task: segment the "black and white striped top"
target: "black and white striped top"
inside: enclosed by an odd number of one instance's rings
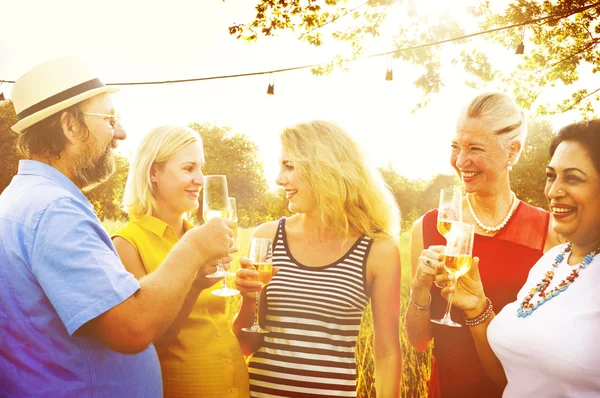
[[[264,343],[249,361],[250,387],[251,397],[320,397],[325,396],[356,397],[356,367],[354,351],[363,311],[368,301],[365,291],[366,259],[373,240],[363,235],[343,257],[331,264],[320,267],[308,267],[297,262],[289,252],[285,230],[285,218],[281,218],[274,243],[273,263],[281,269],[266,288],[267,310],[265,326],[271,333],[264,335]]]

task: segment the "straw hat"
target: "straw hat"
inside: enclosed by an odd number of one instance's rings
[[[61,57],[38,65],[19,78],[15,83],[12,90],[12,101],[19,120],[12,128],[15,132],[20,133],[35,124],[73,105],[100,94],[117,92],[118,88],[108,87],[80,60],[74,57]]]

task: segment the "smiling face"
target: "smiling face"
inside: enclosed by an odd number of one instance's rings
[[[563,141],[558,146],[546,170],[547,178],[545,192],[552,215],[552,226],[555,232],[561,235],[566,239],[581,246],[600,242],[600,176],[598,171],[595,167],[586,148],[576,141]]]
[[[280,171],[275,182],[285,190],[288,201],[288,208],[291,212],[298,213],[309,213],[317,208],[317,203],[312,191],[304,179],[296,169],[292,160],[288,155],[282,152],[280,159]]]
[[[458,123],[457,130],[452,142],[452,149],[450,161],[452,166],[460,177],[466,192],[472,193],[493,192],[500,182],[505,182],[508,178],[507,163],[510,157],[501,146],[497,137],[486,129],[482,122],[476,119],[464,118]]]
[[[198,207],[198,202],[201,189],[203,185],[203,177],[202,168],[205,162],[202,143],[200,141],[196,141],[185,146],[177,151],[171,158],[159,165],[155,164],[151,167],[150,175],[154,188],[154,195],[158,203],[159,211],[162,213],[166,211],[182,214]]]

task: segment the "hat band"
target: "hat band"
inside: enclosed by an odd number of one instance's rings
[[[16,116],[21,120],[37,112],[83,93],[97,88],[106,87],[99,79],[95,78],[70,88],[52,96],[25,109]]]

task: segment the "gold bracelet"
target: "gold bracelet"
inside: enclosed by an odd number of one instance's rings
[[[470,327],[478,325],[482,323],[491,315],[493,311],[493,307],[492,303],[490,299],[486,297],[487,304],[488,304],[486,309],[485,309],[483,313],[476,317],[471,319],[468,319],[465,315],[465,325],[469,326]]]
[[[429,301],[427,305],[425,306],[421,306],[414,302],[412,298],[412,287],[409,292],[409,299],[410,303],[414,306],[419,310],[425,310],[429,308],[432,302],[432,297],[430,292],[429,294]]]

